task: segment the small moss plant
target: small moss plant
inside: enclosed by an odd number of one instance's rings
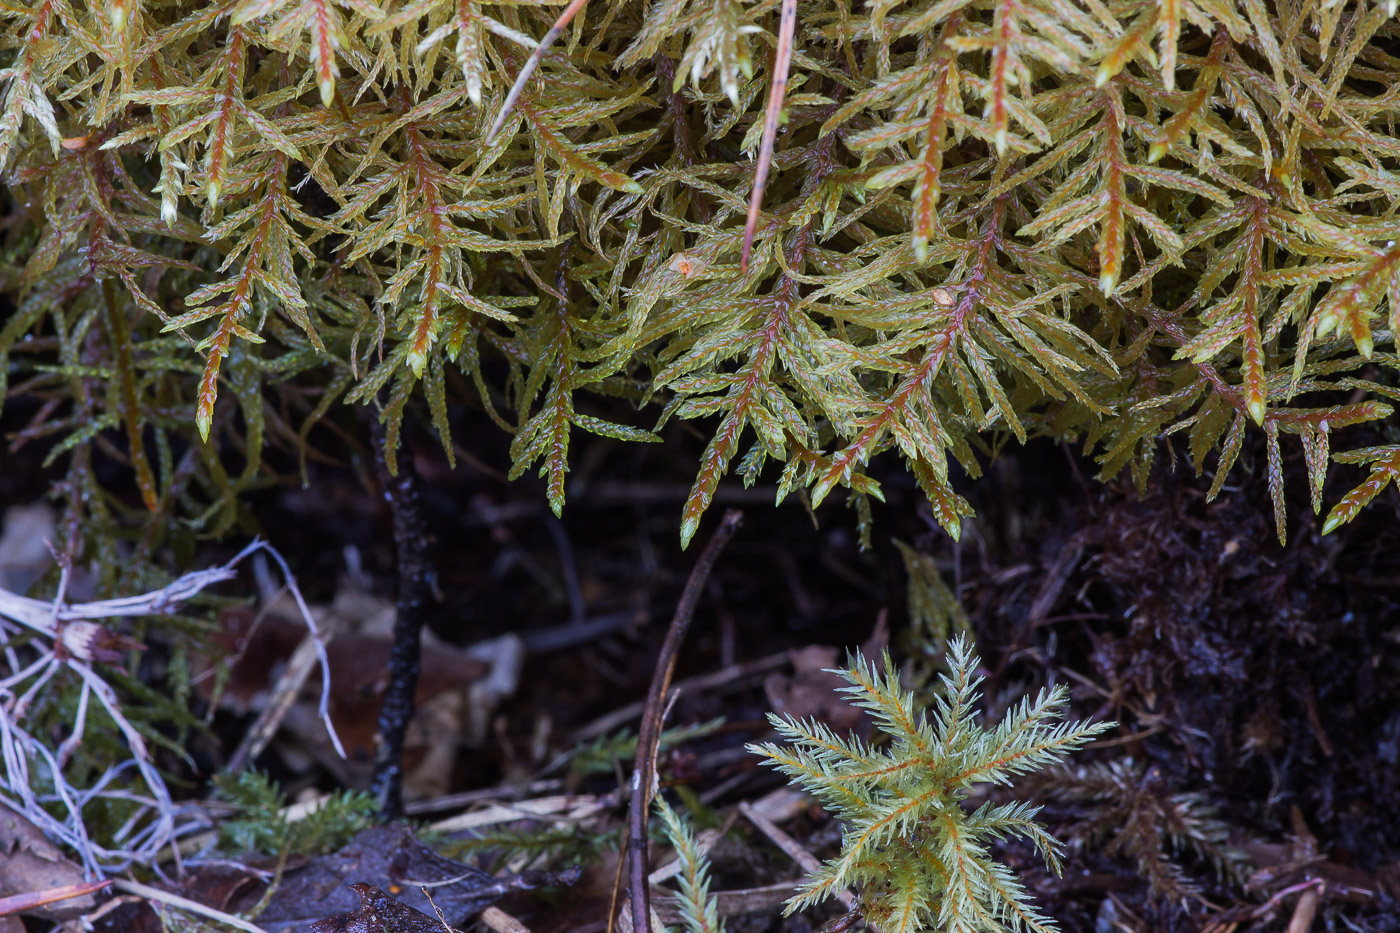
[[[705,851],[700,847],[690,826],[663,798],[657,797],[655,807],[663,822],[667,839],[674,849],[681,866],[678,874],[679,892],[677,899],[684,933],[724,933],[725,927],[718,914],[718,902],[709,892],[709,861]]]
[[[1055,928],[1029,901],[1022,885],[1007,867],[993,858],[989,847],[997,840],[1018,834],[1032,841],[1051,868],[1058,872],[1057,841],[1033,820],[1039,808],[1023,803],[985,803],[971,811],[962,804],[976,783],[1010,784],[1014,777],[1046,767],[1115,724],[1059,721],[1069,693],[1060,685],[1042,690],[1033,702],[1026,698],[991,730],[974,722],[979,661],[962,635],[950,643],[943,695],[935,700],[932,721],[916,708],[913,692],[903,689],[887,654],[878,669],[857,653],[842,675],[852,704],[869,712],[890,741],[878,749],[854,737],[844,739],[819,722],[771,716],[774,726],[793,746],[757,745],[749,746],[846,823],[841,853],[818,869],[787,904],[788,913],[817,904],[849,886],[857,887],[863,915],[883,933],[901,933],[932,928],[958,933]]]
[[[343,791],[332,794],[322,805],[294,823],[287,820],[288,801],[267,775],[253,770],[216,777],[217,797],[235,808],[235,814],[224,818],[220,825],[220,849],[233,854],[259,853],[275,855],[287,852],[294,855],[322,854],[340,849],[358,833],[372,825],[377,806],[373,797],[362,792]]]

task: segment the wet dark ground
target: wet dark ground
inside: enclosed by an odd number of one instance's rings
[[[727,506],[743,507],[746,521],[716,570],[680,660],[680,679],[808,645],[853,646],[867,639],[885,613],[896,653],[920,649],[906,622],[906,576],[894,537],[930,555],[963,602],[985,667],[988,710],[999,713],[1017,696],[1053,680],[1073,686],[1075,716],[1117,719],[1119,729],[1073,760],[1078,768],[1024,785],[1045,802],[1044,820],[1068,846],[1064,878],[1048,875],[1027,848],[1004,849],[1048,914],[1068,930],[1153,929],[1284,929],[1297,897],[1280,896],[1272,912],[1251,916],[1272,897],[1316,877],[1328,883],[1313,929],[1400,930],[1400,719],[1400,527],[1394,490],[1384,493],[1357,522],[1324,539],[1306,501],[1300,453],[1289,463],[1289,545],[1276,543],[1262,471],[1263,449],[1248,450],[1219,500],[1203,501],[1210,482],[1163,454],[1144,493],[1093,479],[1094,465],[1046,442],[1004,447],[966,494],[978,512],[957,544],[936,527],[912,483],[892,461],[876,470],[888,501],[874,504],[870,550],[861,550],[856,514],[835,497],[814,516],[796,496],[775,509],[772,490],[725,482],[708,524]],[[688,553],[678,547],[678,519],[703,440],[686,426],[672,427],[665,445],[629,446],[575,435],[568,506],[559,520],[547,508],[539,480],[505,481],[508,439],[482,417],[461,411],[453,429],[464,454],[453,472],[435,438],[415,427],[405,440],[423,481],[437,574],[429,624],[444,639],[465,645],[509,631],[551,633],[609,618],[627,620],[573,648],[530,655],[519,695],[501,710],[494,744],[459,756],[452,789],[483,788],[530,773],[543,720],[551,753],[568,748],[577,728],[644,695],[665,625],[708,527]],[[250,494],[238,536],[259,532],[288,556],[311,600],[330,598],[352,549],[374,587],[391,595],[394,577],[391,524],[365,458],[327,439],[330,464],[312,463],[309,488],[292,482]],[[768,698],[757,687],[682,698],[673,723],[725,716],[732,726],[670,760],[668,776],[701,792],[751,770],[716,806],[752,798],[776,786],[776,777],[727,752],[759,736]],[[715,852],[719,887],[750,887],[777,880],[784,863],[756,856],[749,845],[725,845]],[[56,472],[40,470],[41,449],[5,453],[0,506],[35,501]],[[797,830],[820,855],[840,841],[835,829],[813,813]],[[730,931],[811,928],[805,919],[732,918]],[[1329,503],[1361,478],[1355,468],[1334,467]],[[224,556],[247,538],[200,544],[201,565]],[[558,904],[558,929],[597,921]],[[22,402],[5,410],[0,431],[11,431],[27,417]],[[130,479],[123,466],[107,465],[101,476],[114,490]],[[517,909],[541,933],[556,927],[524,902]],[[272,464],[292,477],[295,460],[273,453]]]

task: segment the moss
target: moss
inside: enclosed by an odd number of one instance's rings
[[[0,157],[13,195],[4,280],[16,303],[0,331],[0,381],[43,404],[15,442],[44,444],[68,472],[63,495],[78,522],[166,529],[177,516],[207,535],[235,527],[239,493],[270,478],[262,457],[269,444],[314,456],[333,436],[316,428],[340,402],[377,405],[392,465],[404,416],[421,408],[452,455],[447,404],[469,389],[514,438],[513,474],[539,468],[555,510],[563,508],[570,438],[577,430],[645,442],[669,419],[699,420],[711,436],[679,524],[688,542],[725,474],[778,475],[782,492],[880,494],[866,467],[875,456],[902,457],[952,536],[972,510],[948,481],[952,460],[975,476],[999,435],[1047,434],[1096,451],[1105,474],[1145,478],[1163,434],[1186,433],[1196,470],[1218,455],[1217,492],[1249,431],[1265,435],[1278,536],[1286,534],[1280,445],[1297,442],[1306,455],[1315,512],[1332,461],[1361,483],[1329,508],[1326,531],[1348,521],[1400,472],[1400,445],[1342,451],[1348,426],[1389,418],[1400,289],[1394,3],[1287,4],[1045,0],[873,0],[869,3],[595,0],[567,25],[508,107],[504,95],[558,15],[546,4],[468,0],[244,0],[199,4],[130,0],[77,8],[62,0],[30,0],[4,9]],[[126,488],[93,474],[94,448],[130,464]],[[633,424],[600,418],[607,396],[637,402]]]

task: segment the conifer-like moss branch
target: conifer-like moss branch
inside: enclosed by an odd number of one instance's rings
[[[975,721],[979,662],[961,635],[950,644],[943,689],[928,717],[918,707],[886,654],[878,668],[857,654],[846,669],[837,671],[850,685],[841,689],[853,705],[869,712],[889,743],[871,748],[856,738],[842,739],[822,724],[772,716],[773,726],[793,746],[755,745],[749,748],[814,796],[846,824],[841,854],[818,869],[789,903],[788,913],[827,899],[849,885],[858,886],[864,914],[882,931],[905,933],[932,928],[980,933],[1009,929],[1049,930],[1054,925],[1030,904],[1020,883],[988,850],[993,841],[1018,835],[1031,840],[1051,868],[1058,871],[1057,843],[1033,820],[1037,809],[1023,803],[985,804],[970,812],[963,803],[975,783],[1013,784],[1013,779],[1056,762],[1113,724],[1058,722],[1069,695],[1063,685],[1042,691],[1033,701],[1028,696],[990,731]]]
[[[717,901],[709,894],[709,862],[705,852],[701,850],[689,826],[662,797],[657,796],[655,806],[662,818],[667,838],[677,855],[680,869],[678,876],[680,891],[677,899],[686,933],[724,933],[724,924],[719,918]]]
[[[16,310],[0,329],[0,381],[40,400],[43,415],[18,438],[81,459],[92,444],[126,448],[146,506],[171,483],[170,453],[207,436],[185,512],[233,517],[227,497],[259,478],[261,430],[313,450],[333,400],[365,405],[389,390],[386,437],[395,446],[403,417],[424,413],[444,437],[453,392],[470,385],[495,421],[514,433],[512,474],[543,465],[552,507],[562,508],[572,430],[648,442],[658,421],[691,420],[708,441],[678,525],[688,541],[725,480],[776,480],[779,493],[881,495],[868,470],[878,457],[902,459],[952,536],[972,512],[949,476],[976,476],[998,433],[1083,443],[1108,479],[1125,471],[1144,484],[1165,438],[1178,433],[1217,494],[1256,436],[1283,539],[1284,465],[1300,450],[1315,511],[1329,502],[1328,473],[1354,443],[1339,429],[1390,417],[1400,299],[1397,19],[1392,0],[1283,5],[1247,0],[916,0],[829,5],[828,0],[576,0],[569,7],[513,0],[114,0],[94,5],[28,0],[0,7],[0,156],[13,216],[0,269]],[[1390,473],[1378,456],[1376,473],[1329,514],[1333,529]],[[602,417],[618,396],[655,410]],[[235,481],[215,452],[248,453]]]

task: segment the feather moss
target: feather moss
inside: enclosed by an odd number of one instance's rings
[[[91,492],[117,504],[125,490],[101,489],[88,464],[94,445],[128,461],[147,513],[192,515],[204,534],[229,527],[240,491],[267,480],[266,443],[314,456],[331,405],[379,404],[391,463],[403,418],[422,411],[444,437],[449,396],[467,389],[511,433],[512,475],[541,470],[555,510],[565,507],[571,438],[580,431],[643,443],[670,419],[694,420],[709,439],[678,523],[687,542],[736,464],[747,483],[769,470],[785,493],[881,495],[867,471],[874,458],[902,458],[952,536],[972,511],[948,480],[954,462],[973,477],[1001,433],[1076,441],[1099,458],[1105,479],[1126,471],[1143,484],[1165,435],[1185,434],[1197,471],[1212,463],[1218,493],[1250,431],[1264,435],[1279,538],[1287,531],[1281,463],[1288,444],[1304,453],[1314,512],[1329,505],[1324,482],[1336,462],[1356,489],[1331,500],[1323,530],[1343,525],[1396,477],[1400,446],[1348,450],[1348,428],[1391,418],[1400,302],[1397,20],[1390,0],[1267,5],[1253,0],[877,0],[861,5],[801,0],[784,26],[778,4],[730,0],[593,0],[544,55],[530,57],[558,32],[552,5],[508,0],[244,0],[221,2],[23,0],[0,9],[0,152],[12,216],[0,276],[14,303],[0,329],[0,387],[43,400],[40,415],[11,441],[41,444],[66,465],[76,517],[101,524]],[[633,418],[603,417],[602,397],[639,402]],[[526,67],[536,69],[507,108],[504,94]],[[245,459],[236,473],[212,453],[231,448]],[[768,179],[761,206],[746,196],[756,174]]]

